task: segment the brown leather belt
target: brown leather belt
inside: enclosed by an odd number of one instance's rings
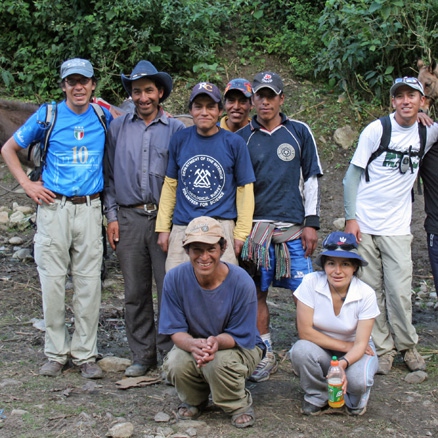
[[[77,196],[69,197],[65,196],[65,199],[66,202],[70,202],[73,204],[83,204],[87,203],[87,199],[88,197],[91,201],[100,197],[100,193],[97,193],[92,195],[86,196]],[[61,201],[64,197],[64,195],[63,195],[56,193],[55,194],[55,198]]]
[[[124,205],[120,207],[127,208],[132,208],[141,209],[149,213],[159,210],[157,205],[152,203],[147,203],[149,204],[142,204],[128,205]]]

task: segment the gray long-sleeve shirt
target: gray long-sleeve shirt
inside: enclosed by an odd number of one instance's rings
[[[105,183],[104,198],[105,212],[108,222],[117,221],[118,206],[127,206],[152,203],[158,204],[165,175],[168,161],[168,147],[171,136],[177,131],[185,128],[184,124],[179,120],[167,117],[161,108],[156,119],[148,125],[135,114],[130,113],[116,118],[112,123],[109,131],[105,162]]]

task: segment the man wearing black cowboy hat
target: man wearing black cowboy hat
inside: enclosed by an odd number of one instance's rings
[[[155,226],[159,200],[168,160],[168,145],[172,134],[184,128],[184,124],[179,120],[167,117],[160,104],[171,94],[173,84],[170,75],[164,72],[160,72],[148,61],[142,60],[135,67],[130,76],[121,75],[122,83],[135,105],[135,112],[117,118],[109,133],[107,155],[105,164],[106,182],[104,196],[108,225],[107,234],[110,245],[115,250],[120,263],[125,285],[125,319],[128,342],[132,353],[132,364],[125,372],[126,376],[134,377],[143,375],[150,369],[157,365],[157,347],[163,357],[172,346],[170,337],[157,335],[154,320],[152,289],[152,272],[156,281],[159,306],[161,301],[161,292],[165,270],[165,254],[157,244],[157,236]]]

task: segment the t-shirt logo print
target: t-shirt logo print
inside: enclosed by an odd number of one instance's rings
[[[195,188],[209,188],[210,186],[210,182],[208,178],[209,176],[210,178],[211,174],[208,170],[200,169],[195,170],[195,175],[198,175],[193,184]]]
[[[182,189],[183,194],[192,205],[204,207],[215,204],[225,195],[223,191],[225,184],[225,172],[221,164],[214,157],[203,155],[196,155],[188,160],[181,168],[181,179],[183,184]]]
[[[84,137],[84,127],[79,126],[75,126],[74,129],[74,136],[76,140],[82,140]]]
[[[279,158],[283,161],[292,161],[295,157],[295,152],[294,148],[290,144],[284,143],[280,145],[279,145],[277,149],[277,154]]]

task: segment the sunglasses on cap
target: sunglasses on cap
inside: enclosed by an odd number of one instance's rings
[[[411,84],[415,84],[419,85],[421,84],[419,80],[417,78],[411,77],[405,77],[401,78],[397,78],[394,80],[394,84],[401,83]]]
[[[335,244],[330,244],[324,245],[324,249],[329,250],[341,250],[350,251],[357,248],[356,245],[344,243],[339,243]]]

